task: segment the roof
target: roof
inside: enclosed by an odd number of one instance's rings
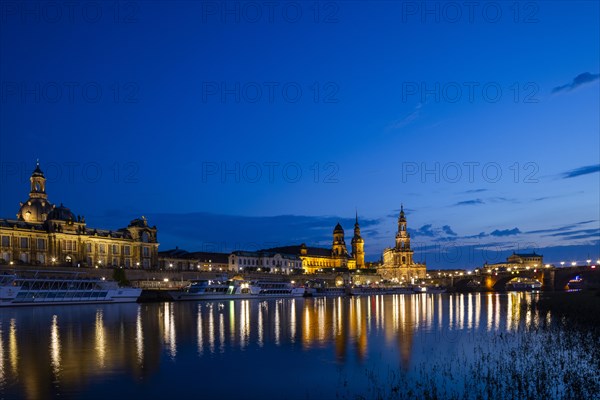
[[[293,246],[289,246],[277,247],[264,250],[269,251],[281,253],[293,254],[300,255],[303,247],[302,245],[297,245]],[[332,254],[330,248],[311,247],[305,246],[304,247],[307,251],[307,255],[311,256],[330,257]]]
[[[513,253],[513,255],[521,257],[541,257],[543,256],[534,252],[532,253]]]
[[[230,253],[237,256],[256,257],[273,257],[279,254],[282,258],[289,259],[298,259],[299,252],[297,253],[293,253],[278,251],[275,249],[266,249],[268,250],[250,251],[235,251]]]
[[[173,249],[158,252],[158,256],[164,258],[189,258],[187,257],[190,253],[184,250],[177,248]]]

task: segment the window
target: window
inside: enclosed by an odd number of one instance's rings
[[[124,254],[127,256],[129,256],[131,252],[131,250],[130,246],[124,246]]]
[[[115,254],[119,254],[119,245],[113,244],[112,247],[112,253]]]
[[[46,248],[46,240],[44,239],[37,239],[37,249],[40,250],[45,250]]]
[[[64,240],[63,243],[63,250],[69,252],[76,251],[76,244],[77,244],[75,240]]]
[[[143,255],[144,257],[148,257],[150,255],[149,252],[149,248],[147,247],[143,247]]]
[[[100,244],[99,246],[99,250],[100,254],[105,254],[106,252],[106,245],[104,244]]]
[[[10,247],[10,236],[2,236],[1,241],[1,246],[4,247]]]
[[[25,237],[21,237],[20,240],[20,247],[25,249],[28,248],[29,248],[29,238]]]
[[[149,268],[150,264],[149,265],[149,261],[148,259],[144,259],[143,262],[143,268],[147,268],[145,269]]]
[[[88,253],[91,253],[92,251],[92,243],[87,243],[86,245],[86,249]]]
[[[112,264],[113,266],[117,266],[118,264],[118,260],[117,258],[113,258],[112,260]]]
[[[131,260],[129,259],[125,259],[125,266],[126,268],[130,268],[131,266]]]

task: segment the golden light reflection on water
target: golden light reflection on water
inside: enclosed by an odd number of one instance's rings
[[[96,311],[95,334],[95,348],[96,354],[97,364],[99,368],[104,368],[105,366],[106,345],[104,325],[103,322],[103,313],[100,309]]]
[[[215,350],[215,329],[213,303],[210,303],[208,308],[209,310],[208,315],[209,321],[208,328],[209,342],[209,346],[211,354],[214,354]]]
[[[190,349],[200,358],[237,349],[245,350],[288,345],[299,341],[303,352],[315,349],[330,349],[338,363],[353,359],[362,362],[381,353],[380,341],[387,357],[397,357],[399,365],[406,369],[413,361],[414,348],[426,342],[433,347],[453,343],[463,333],[478,331],[514,331],[550,318],[549,314],[540,315],[522,308],[521,303],[529,298],[526,293],[492,294],[433,294],[341,297],[252,301],[200,302],[136,305],[121,314],[110,306],[93,309],[92,318],[87,318],[85,308],[78,314],[48,312],[43,329],[24,317],[0,316],[0,386],[18,375],[31,399],[46,390],[42,384],[45,379],[66,382],[85,382],[90,376],[99,377],[116,369],[129,369],[142,376],[146,371],[159,368],[162,359],[175,361],[176,356]],[[32,331],[39,332],[39,342],[28,340]],[[450,330],[457,331],[451,336],[443,336]],[[39,354],[45,354],[41,368]]]
[[[263,331],[264,329],[263,320],[264,316],[263,318],[264,309],[266,305],[266,302],[262,302],[259,304],[258,311],[258,328],[257,326],[258,334],[258,344],[261,348],[264,344],[264,335]]]
[[[50,335],[50,352],[51,364],[53,372],[56,377],[60,374],[61,362],[60,349],[61,351],[60,338],[58,324],[58,316],[53,314]]]
[[[170,358],[174,360],[177,354],[176,329],[176,325],[174,309],[174,303],[168,302],[163,304],[163,338],[164,342],[167,347]]]
[[[275,317],[274,330],[274,334],[275,344],[279,346],[280,344],[280,336],[281,324],[280,320],[279,305],[277,301],[275,304]]]
[[[250,319],[249,300],[242,300],[240,304],[241,305],[240,316],[240,323],[241,327],[240,332],[240,345],[242,349],[248,344],[250,333]]]
[[[293,343],[295,342],[296,332],[296,300],[292,298],[290,308],[290,332],[291,342]]]
[[[202,314],[202,305],[198,303],[197,310],[197,322],[196,327],[197,325],[197,351],[199,356],[203,356],[203,348],[204,344],[203,337],[204,333],[202,323],[203,323]]]
[[[136,322],[136,348],[137,360],[139,365],[143,365],[144,357],[144,338],[142,320],[141,307],[138,307],[137,311]]]

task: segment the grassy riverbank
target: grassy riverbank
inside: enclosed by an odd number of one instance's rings
[[[429,360],[415,365],[408,371],[391,368],[368,368],[364,371],[367,383],[362,388],[351,387],[347,383],[338,388],[337,398],[352,400],[450,399],[457,400],[502,399],[585,399],[598,398],[600,388],[600,295],[596,291],[542,293],[538,298],[521,304],[521,312],[517,313],[520,324],[507,331],[483,331],[473,335],[451,356],[440,357],[433,355]]]

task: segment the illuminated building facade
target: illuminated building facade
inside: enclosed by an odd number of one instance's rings
[[[28,200],[20,205],[16,220],[0,219],[0,263],[8,264],[74,266],[88,267],[99,266],[118,266],[128,268],[155,268],[158,264],[157,228],[149,226],[145,217],[132,220],[127,227],[115,231],[89,228],[83,216],[76,215],[63,205],[57,206],[49,201],[46,191],[46,179],[38,163],[30,178],[31,187]]]
[[[270,251],[257,251],[253,252],[247,251],[234,251],[229,256],[229,270],[236,272],[246,272],[251,271],[266,272],[290,274],[302,272],[302,260],[296,255]]]
[[[485,263],[483,269],[502,269],[514,267],[521,268],[531,268],[533,269],[544,266],[543,259],[543,255],[540,255],[534,252],[532,253],[517,253],[513,252],[513,254],[509,256],[505,262],[491,264]]]
[[[357,215],[354,227],[354,235],[351,244],[353,253],[349,254],[346,246],[344,229],[338,222],[333,231],[333,240],[331,248],[311,247],[307,246],[303,243],[296,246],[287,246],[268,249],[268,251],[275,251],[287,254],[297,255],[302,262],[302,267],[306,273],[314,273],[324,269],[342,268],[353,269],[365,267],[364,240],[360,234],[360,228]]]
[[[410,245],[410,234],[407,230],[407,222],[403,208],[401,205],[400,214],[398,220],[398,229],[395,240],[396,242],[394,247],[385,249],[383,253],[383,265],[376,271],[385,279],[409,282],[414,279],[422,279],[426,277],[426,265],[423,263],[415,263],[413,259],[413,251]]]

